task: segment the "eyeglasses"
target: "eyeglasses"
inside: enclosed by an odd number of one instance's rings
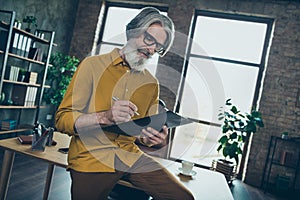
[[[156,39],[146,31],[144,33],[144,37],[143,41],[147,46],[151,46],[155,44],[155,52],[157,52],[161,57],[164,54],[165,50],[164,46],[156,41]]]

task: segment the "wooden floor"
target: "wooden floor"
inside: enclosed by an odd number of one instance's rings
[[[43,195],[44,183],[48,167],[47,163],[38,160],[24,155],[16,154],[15,160],[13,168],[9,187],[8,191],[7,200],[41,200]],[[49,197],[50,200],[70,200],[70,184],[71,182],[69,174],[65,169],[60,167],[56,167],[50,192]],[[268,193],[265,193],[259,189],[253,187],[246,184],[238,180],[234,180],[231,187],[231,190],[235,200],[280,200],[285,198],[276,197]],[[136,199],[140,200],[145,199],[142,193],[134,193],[134,198],[132,198],[134,191],[125,189],[120,186],[117,186],[109,198],[111,200],[129,200]],[[2,168],[3,154],[4,150],[0,149],[0,168]]]

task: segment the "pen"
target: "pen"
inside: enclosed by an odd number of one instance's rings
[[[115,101],[121,100],[117,97],[113,96],[112,99]],[[135,111],[134,113],[139,116],[140,114],[139,113]]]

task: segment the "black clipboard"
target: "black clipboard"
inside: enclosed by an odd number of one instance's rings
[[[171,111],[168,111],[154,115],[130,121],[123,123],[110,125],[101,127],[103,131],[106,131],[122,135],[131,136],[136,136],[141,134],[142,129],[149,127],[151,127],[159,131],[161,130],[163,125],[165,125],[169,128],[175,128],[175,127],[191,123],[193,122],[192,120],[185,118]]]

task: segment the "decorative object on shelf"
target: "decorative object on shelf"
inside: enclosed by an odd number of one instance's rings
[[[63,53],[58,52],[56,53],[51,55],[50,62],[53,65],[48,68],[47,79],[48,80],[50,80],[50,84],[51,88],[46,90],[45,91],[44,98],[43,98],[46,103],[55,105],[56,109],[57,108],[62,100],[68,86],[71,80],[74,73],[75,72],[80,61],[76,57],[62,54]]]
[[[23,18],[23,22],[26,23],[27,23],[27,28],[24,29],[28,32],[31,32],[31,25],[35,25],[33,26],[37,27],[37,18],[34,16],[27,16]]]
[[[282,139],[288,139],[289,137],[288,138],[289,133],[287,132],[283,132],[281,136]]]
[[[247,140],[250,134],[257,132],[257,126],[263,127],[264,125],[260,112],[253,110],[250,114],[245,112],[240,111],[236,106],[231,104],[231,99],[227,99],[225,105],[228,109],[225,108],[218,114],[219,120],[223,120],[222,129],[222,134],[218,141],[219,145],[217,149],[218,152],[222,151],[222,153],[225,159],[219,160],[223,165],[228,164],[228,169],[236,169],[231,165],[239,165],[239,157],[243,152],[244,144]],[[235,171],[231,171],[225,170],[229,173],[224,176],[228,177],[232,177],[232,173]],[[236,162],[231,161],[226,159],[228,157]],[[218,166],[214,168],[218,170]],[[215,164],[218,165],[218,162]],[[223,166],[220,168],[224,168]]]
[[[24,82],[26,74],[27,71],[25,69],[21,68],[20,67],[18,77],[18,81],[23,82]]]
[[[5,101],[1,103],[4,105],[8,105],[7,106],[13,105],[14,102],[13,101],[11,98],[6,99],[8,100],[3,100]]]

